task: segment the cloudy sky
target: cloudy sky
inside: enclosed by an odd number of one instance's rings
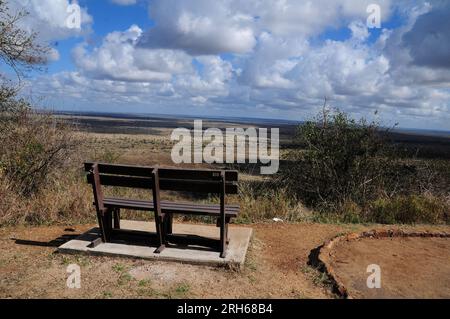
[[[81,11],[80,29],[67,22],[69,0],[10,0],[12,11],[24,6],[31,14],[22,22],[22,27],[39,32],[39,40],[51,43],[53,48],[47,72],[33,73],[27,80],[27,94],[38,98],[42,106],[66,110],[174,114],[239,116],[303,120],[316,114],[326,95],[332,105],[355,115],[370,117],[376,112],[385,125],[399,122],[401,127],[408,127],[450,130],[450,1],[368,0],[305,1],[291,0],[78,0]],[[369,4],[378,4],[381,9],[381,28],[367,28]]]

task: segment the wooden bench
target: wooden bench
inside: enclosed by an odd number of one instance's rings
[[[217,217],[217,225],[220,229],[220,239],[213,241],[212,247],[217,248],[221,257],[225,258],[229,240],[228,235],[228,228],[231,218],[238,216],[239,212],[239,205],[226,205],[225,200],[226,194],[237,194],[238,171],[225,170],[202,170],[120,165],[88,162],[84,164],[88,183],[92,185],[95,205],[103,242],[109,242],[115,230],[120,229],[120,210],[125,209],[154,212],[157,238],[159,247],[154,251],[159,254],[165,247],[173,235],[172,230],[173,214],[190,215],[202,215]],[[160,200],[160,194],[162,190],[217,194],[220,199],[220,204],[202,204],[166,201]],[[152,198],[148,200],[142,200],[104,197],[102,186],[111,186],[133,188],[152,190]]]

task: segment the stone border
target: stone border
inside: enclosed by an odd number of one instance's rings
[[[341,297],[344,298],[352,299],[343,283],[338,280],[335,271],[331,266],[330,259],[332,255],[332,251],[335,246],[340,243],[362,239],[369,238],[377,239],[384,238],[393,238],[397,237],[404,238],[410,237],[421,238],[450,238],[450,234],[445,232],[430,232],[426,231],[422,232],[411,232],[400,230],[395,230],[389,229],[387,230],[373,230],[360,233],[352,233],[344,235],[340,235],[332,239],[327,241],[322,245],[311,251],[309,258],[309,264],[316,267],[327,275],[331,281],[333,286],[333,291]]]

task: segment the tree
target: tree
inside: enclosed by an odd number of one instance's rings
[[[17,12],[11,12],[6,0],[0,0],[0,60],[14,71],[19,81],[25,72],[41,68],[47,61],[47,55],[50,50],[48,46],[42,45],[37,42],[37,33],[30,33],[23,29],[19,25],[21,20],[25,18],[28,14],[24,9]],[[6,74],[0,72],[0,112],[20,112],[26,105],[24,100],[17,101],[16,98],[20,90],[20,85],[13,85],[11,79],[7,78]]]
[[[73,153],[77,144],[71,127],[47,113],[32,111],[32,105],[26,100],[17,96],[20,91],[20,85],[13,85],[11,80],[7,79],[6,74],[0,74],[0,177],[7,179],[8,183],[21,195],[28,196],[38,192],[45,183],[49,181],[50,176],[55,173],[57,168],[63,167]],[[20,27],[20,21],[29,14],[25,11],[11,12],[6,0],[0,0],[0,60],[14,71],[20,83],[21,78],[26,72],[43,67],[47,61],[48,47],[37,42],[37,33],[30,33]]]
[[[50,47],[37,43],[37,33],[30,33],[23,29],[19,25],[21,20],[28,15],[28,12],[21,10],[11,13],[8,3],[4,0],[0,0],[0,57],[3,62],[14,70],[18,77],[22,76],[24,72],[43,65],[47,62],[47,55]]]
[[[361,204],[376,196],[380,190],[385,189],[385,183],[388,183],[387,178],[388,168],[392,166],[392,162],[389,156],[390,146],[386,141],[387,131],[383,130],[376,122],[369,123],[364,119],[357,120],[353,119],[346,113],[324,107],[322,111],[314,121],[307,122],[298,128],[297,139],[303,150],[292,155],[292,166],[283,172],[285,180],[290,184],[290,189],[294,191],[298,197],[306,203],[315,207],[320,206],[325,206],[337,208],[343,203],[348,200]]]

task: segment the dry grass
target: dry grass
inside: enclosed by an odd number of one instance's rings
[[[87,223],[96,220],[92,204],[92,195],[90,187],[86,184],[82,167],[83,162],[88,160],[139,165],[177,166],[173,164],[170,155],[173,143],[170,139],[170,129],[160,129],[157,134],[123,134],[80,132],[75,133],[76,137],[83,142],[70,169],[61,172],[37,194],[30,198],[25,199],[18,195],[5,179],[0,177],[0,194],[2,198],[0,205],[0,225],[34,224]],[[270,178],[253,175],[251,169],[245,169],[240,172],[240,181],[239,194],[226,197],[228,202],[241,205],[241,213],[235,223],[250,223],[261,222],[277,218],[290,222],[314,221],[319,222],[339,222],[356,223],[376,221],[383,222],[381,218],[370,218],[368,210],[350,201],[341,207],[341,213],[331,214],[320,214],[305,207],[302,203],[291,196],[291,192]],[[218,203],[218,198],[213,196],[199,196],[195,194],[171,192],[163,192],[163,199],[178,201],[190,201]],[[105,194],[126,198],[151,199],[151,192],[132,189],[106,188]],[[124,211],[123,217],[141,220],[151,220],[154,214]],[[384,211],[396,204],[387,197],[383,201],[373,202],[373,210]],[[190,220],[210,223],[215,221],[210,218],[200,217],[179,217],[179,221]],[[178,166],[195,168],[214,168],[214,165],[201,165],[191,164]],[[440,171],[448,169],[447,161],[442,161]],[[448,200],[438,207],[446,207],[448,213]],[[435,222],[432,220],[425,220],[418,218],[418,222]],[[419,203],[420,209],[429,207]],[[439,212],[439,216],[445,216],[445,212]],[[412,205],[404,203],[406,208]],[[445,189],[441,188],[442,193],[446,193]],[[441,195],[439,203],[443,202]]]
[[[277,218],[289,222],[310,221],[312,218],[312,212],[304,206],[298,201],[289,196],[286,189],[274,187],[270,182],[259,182],[258,184],[263,186],[256,186],[253,181],[240,182],[239,193],[237,200],[241,207],[240,215],[235,222],[252,223]]]
[[[4,199],[0,204],[0,225],[16,225],[20,224],[45,225],[68,223],[88,223],[96,220],[92,204],[92,191],[85,181],[81,163],[85,160],[138,165],[149,165],[174,166],[170,157],[170,153],[173,143],[168,137],[156,135],[143,135],[92,133],[77,132],[77,138],[83,141],[76,160],[80,163],[73,163],[74,167],[57,174],[45,188],[32,197],[27,199],[17,194],[4,178],[0,178],[0,193]],[[242,213],[236,223],[248,223],[269,220],[276,217],[288,221],[297,221],[310,220],[311,212],[297,202],[287,197],[287,192],[281,189],[277,190],[270,186],[270,182],[260,177],[241,173],[240,194],[227,197],[228,203],[240,204]],[[162,199],[178,201],[189,201],[217,203],[219,199],[215,196],[200,196],[196,194],[172,192],[162,192]],[[146,199],[151,199],[151,192],[143,190],[105,187],[105,195],[127,198]],[[141,220],[151,220],[154,215],[144,212],[137,212],[124,210],[123,217]],[[179,217],[179,221],[190,220],[213,223],[216,221],[208,217]],[[194,165],[181,165],[185,167],[199,167]],[[206,167],[213,168],[212,164]]]
[[[3,199],[0,202],[0,226],[6,226],[22,224],[40,225],[81,223],[85,223],[94,221],[94,215],[92,212],[91,195],[92,196],[90,188],[82,183],[80,179],[74,179],[71,175],[61,180],[54,180],[52,184],[31,197],[25,198],[14,191],[5,179],[0,177],[0,197]]]

